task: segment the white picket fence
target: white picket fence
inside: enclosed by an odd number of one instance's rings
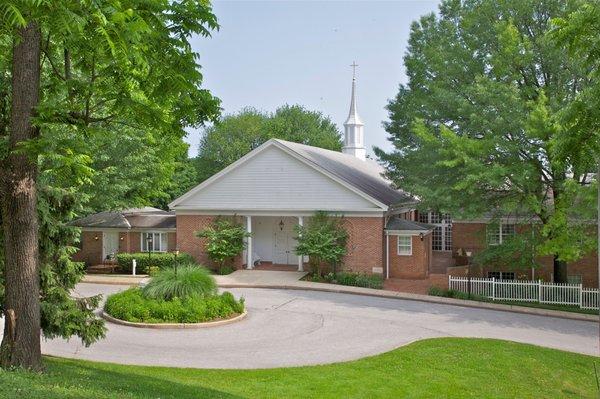
[[[576,306],[585,309],[598,309],[600,293],[598,289],[594,288],[584,288],[581,284],[553,283],[542,282],[541,280],[536,281],[528,280],[497,280],[494,278],[474,278],[470,278],[471,294],[489,298],[493,300],[506,301],[537,302],[541,303]],[[449,276],[449,289],[467,293],[469,289],[469,278],[465,277],[461,277]]]

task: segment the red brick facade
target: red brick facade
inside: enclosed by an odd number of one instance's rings
[[[411,236],[412,240],[412,255],[398,255],[398,235],[390,235],[389,240],[389,265],[390,269],[389,278],[414,279],[424,279],[428,277],[432,258],[431,243],[431,234],[427,234],[422,239],[416,235]]]
[[[385,273],[384,266],[384,253],[383,249],[384,241],[384,217],[345,217],[345,225],[349,235],[347,247],[347,253],[343,260],[343,268],[350,271],[369,273],[373,273],[373,268]]]
[[[452,226],[453,232],[453,246],[455,257],[458,250],[470,251],[475,254],[485,249],[487,245],[486,240],[486,233],[487,225],[484,223],[474,223],[454,222]],[[486,277],[489,271],[502,271],[515,272],[515,277],[525,279],[542,279],[546,281],[552,281],[553,273],[553,259],[549,256],[539,257],[536,261],[540,266],[532,270],[533,269],[496,268],[490,267],[476,268],[472,268],[472,272],[476,275]],[[567,267],[569,276],[581,276],[583,286],[588,287],[598,287],[597,264],[597,254],[594,252],[585,256],[578,261],[569,263]],[[465,263],[464,259],[457,258],[457,266]]]

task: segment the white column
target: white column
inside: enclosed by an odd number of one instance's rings
[[[303,255],[298,255],[298,270],[299,272],[303,272]],[[302,216],[298,216],[298,222],[299,226],[303,226],[303,218]]]
[[[247,242],[246,248],[247,256],[247,269],[253,269],[253,253],[252,230],[252,221],[251,216],[246,216],[247,224],[247,232],[250,235],[246,238]]]

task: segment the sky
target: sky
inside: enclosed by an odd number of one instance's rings
[[[423,15],[437,11],[438,1],[421,0],[405,1],[230,1],[218,0],[212,3],[221,28],[209,38],[193,37],[191,41],[194,50],[199,53],[205,88],[222,100],[223,114],[232,114],[248,106],[270,112],[285,104],[299,104],[330,117],[342,132],[349,109],[353,61],[357,62],[357,96],[358,112],[364,124],[365,144],[368,154],[372,154],[372,147],[377,146],[389,151],[391,147],[382,124],[388,117],[385,106],[397,93],[399,84],[407,81],[403,64],[411,23]],[[196,156],[202,129],[190,130],[186,140],[190,145],[190,156]]]

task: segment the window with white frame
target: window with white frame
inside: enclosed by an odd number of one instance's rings
[[[452,251],[452,222],[449,214],[443,214],[436,212],[419,212],[419,222],[430,224],[436,226],[433,231],[432,236],[432,249],[435,251]]]
[[[397,237],[397,251],[398,255],[412,255],[412,236],[408,235],[400,235],[398,236]]]
[[[494,278],[498,280],[514,280],[515,278],[515,273],[513,272],[492,271],[491,271],[489,272],[488,273],[488,278]]]
[[[505,242],[511,236],[515,235],[515,225],[510,223],[500,223],[502,224],[487,225],[488,236],[488,240],[490,245],[499,245]]]
[[[141,234],[141,244],[142,252],[167,252],[168,248],[168,234],[165,232],[146,232]]]

